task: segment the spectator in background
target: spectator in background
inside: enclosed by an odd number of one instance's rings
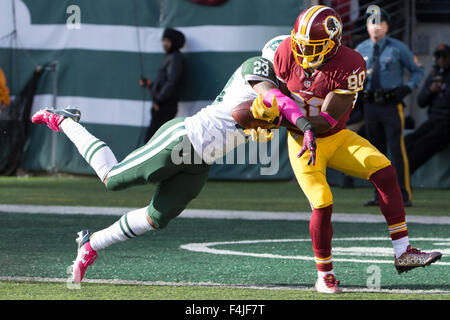
[[[366,138],[382,153],[386,154],[389,146],[390,159],[395,168],[405,207],[411,206],[412,195],[410,181],[409,164],[404,143],[404,116],[403,111],[404,107],[403,98],[418,87],[423,77],[424,72],[417,59],[406,45],[398,40],[387,36],[390,17],[385,10],[381,9],[379,16],[372,19],[367,19],[367,30],[370,37],[355,48],[366,60],[367,70],[367,79],[364,90],[364,114],[366,130]],[[366,201],[365,206],[379,206],[378,194],[375,189],[373,200]],[[404,84],[404,73],[406,69],[410,74],[408,82]]]
[[[342,43],[347,46],[353,47],[353,41],[351,33],[353,31],[355,22],[358,18],[360,9],[359,0],[323,0],[319,3],[325,5],[331,7],[339,13],[341,17],[343,28]]]
[[[450,142],[450,47],[447,45],[439,45],[434,52],[435,64],[432,71],[427,78],[418,96],[418,105],[422,108],[428,107],[428,120],[413,132],[405,137],[405,142],[408,156],[411,175],[413,173],[429,159],[435,154],[443,150]]]
[[[7,86],[6,79],[4,75],[3,71],[0,67],[0,111],[2,111],[6,109],[10,104],[10,100],[9,89]]]
[[[163,33],[162,40],[162,45],[166,54],[159,68],[156,80],[152,81],[144,77],[141,78],[140,83],[141,86],[149,88],[152,96],[151,122],[146,134],[146,143],[153,135],[162,125],[176,116],[178,109],[178,102],[180,98],[182,76],[184,71],[184,56],[179,50],[184,46],[185,40],[183,33],[171,28],[166,28]]]

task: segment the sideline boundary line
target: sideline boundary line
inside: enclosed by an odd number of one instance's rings
[[[312,213],[300,212],[281,212],[259,211],[218,210],[200,209],[185,209],[178,218],[226,219],[251,220],[276,220],[299,221],[309,221]],[[62,214],[75,215],[79,214],[84,215],[106,215],[119,216],[138,208],[116,207],[99,207],[77,206],[56,206],[34,205],[20,205],[0,204],[0,213],[15,213],[38,214]],[[380,214],[363,214],[333,213],[332,217],[332,221],[338,222],[359,223],[385,223],[384,217]],[[407,223],[436,224],[450,225],[450,217],[444,216],[423,216],[407,215]]]
[[[117,279],[85,279],[81,285],[82,288],[83,283],[96,284],[130,285],[147,286],[152,286],[201,287],[243,288],[245,289],[272,290],[287,290],[310,291],[315,291],[313,286],[279,286],[267,284],[256,285],[236,284],[224,284],[205,282],[194,283],[192,282],[174,282],[152,281],[121,280]],[[422,290],[400,289],[375,289],[351,287],[342,287],[343,293],[379,293],[402,294],[450,294],[450,291],[440,290]],[[59,278],[25,277],[0,277],[0,281],[23,282],[56,283],[67,283],[69,279]],[[67,289],[70,290],[79,290],[77,289]]]

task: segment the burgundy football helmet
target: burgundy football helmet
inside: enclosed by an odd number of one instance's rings
[[[291,33],[291,45],[293,54],[296,61],[302,68],[306,69],[316,67],[320,65],[327,59],[331,58],[337,51],[341,44],[342,32],[342,22],[338,13],[333,9],[329,7],[321,5],[317,5],[303,11],[298,17],[294,28]]]

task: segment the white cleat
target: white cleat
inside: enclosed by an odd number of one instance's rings
[[[317,292],[322,293],[333,294],[337,294],[342,292],[342,290],[338,288],[339,281],[337,280],[333,274],[328,274],[326,275],[318,278],[315,285],[315,288]]]

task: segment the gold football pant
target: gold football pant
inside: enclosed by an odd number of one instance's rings
[[[316,139],[317,146],[315,166],[307,164],[309,157],[309,150],[300,158],[296,157],[302,146],[303,136],[288,131],[288,145],[290,162],[297,180],[313,209],[324,208],[332,205],[333,201],[331,191],[326,179],[326,168],[329,167],[349,175],[359,178],[369,180],[370,176],[377,171],[390,165],[391,163],[388,158],[379,151],[368,141],[351,130],[345,129],[330,136]]]

